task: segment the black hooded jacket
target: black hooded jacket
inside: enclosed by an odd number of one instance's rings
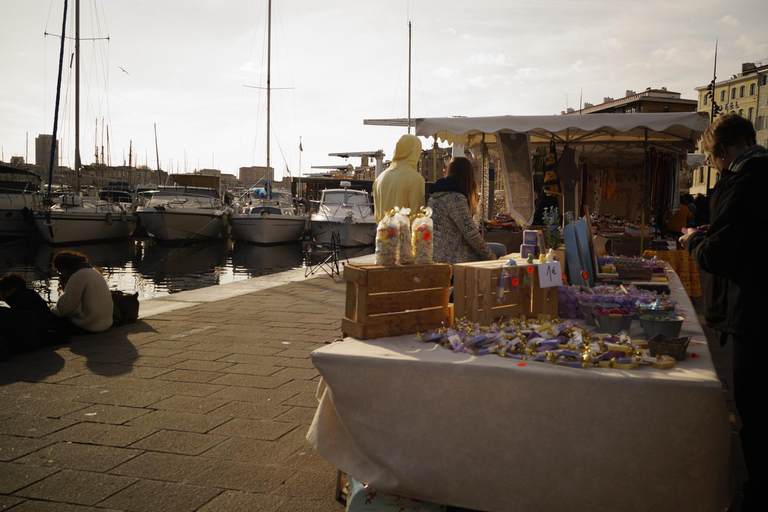
[[[768,301],[765,294],[768,289],[768,273],[763,262],[768,251],[768,238],[765,233],[766,197],[768,190],[768,150],[760,146],[754,146],[738,155],[729,169],[723,170],[720,180],[710,193],[711,222],[706,233],[698,232],[690,236],[687,242],[687,249],[700,268],[706,308],[706,320],[708,325],[716,330],[741,337],[758,334],[764,330],[763,321]]]

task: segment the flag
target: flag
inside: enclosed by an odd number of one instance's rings
[[[302,152],[303,152],[302,142],[300,140],[299,151]]]
[[[557,158],[556,149],[554,141],[550,141],[550,148],[545,165],[543,166],[544,174],[543,190],[546,195],[562,195],[562,187],[556,171],[557,165]]]

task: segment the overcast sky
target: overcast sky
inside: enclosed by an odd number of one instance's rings
[[[606,97],[623,98],[625,91],[664,87],[696,100],[694,87],[708,84],[712,77],[715,40],[719,40],[718,81],[741,71],[741,63],[768,60],[767,0],[648,0],[644,1],[590,0],[442,0],[273,0],[272,75],[272,164],[279,179],[287,165],[295,177],[299,170],[299,136],[302,141],[301,169],[305,175],[313,165],[345,164],[327,153],[383,149],[389,159],[403,129],[363,126],[363,119],[407,117],[408,19],[413,23],[412,117],[556,114],[583,101],[598,104]],[[82,41],[81,153],[84,163],[92,163],[95,143],[107,145],[101,126],[96,133],[95,119],[109,127],[110,164],[120,165],[128,158],[130,140],[139,163],[156,167],[154,127],[156,123],[161,168],[175,173],[213,167],[235,174],[240,166],[266,164],[266,91],[266,36],[267,0],[81,0],[81,38],[109,37],[109,41]],[[59,39],[61,31],[63,0],[0,0],[0,144],[4,161],[15,155],[24,156],[29,135],[29,162],[34,162],[34,137],[52,132]],[[74,165],[72,73],[65,67],[60,132],[64,165]],[[75,34],[70,14],[66,35]]]

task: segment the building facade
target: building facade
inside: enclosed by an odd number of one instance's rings
[[[741,72],[718,82],[714,81],[707,85],[696,87],[698,95],[698,103],[697,110],[705,113],[711,118],[714,110],[714,117],[720,115],[734,112],[752,121],[755,126],[758,144],[768,148],[768,59],[759,62],[743,63]],[[700,167],[694,171],[690,191],[694,195],[698,193],[706,194],[708,187],[713,187],[717,180],[717,174],[715,170],[708,167]]]
[[[250,187],[260,183],[262,186],[266,181],[270,182],[274,181],[274,170],[272,167],[254,166],[249,167],[241,167],[239,170],[239,179],[242,185],[246,187]]]
[[[583,108],[576,110],[570,108],[560,114],[577,114],[606,113],[650,113],[673,112],[695,112],[697,107],[697,100],[681,99],[681,93],[669,91],[664,86],[660,89],[647,88],[644,92],[637,93],[631,90],[627,90],[624,98],[614,99],[606,96],[601,104],[594,105],[585,101]]]

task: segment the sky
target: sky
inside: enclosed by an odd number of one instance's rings
[[[697,99],[695,88],[712,80],[715,41],[718,45],[717,81],[740,72],[742,62],[768,61],[768,3],[764,0],[648,0],[644,1],[588,0],[479,0],[475,2],[452,0],[272,0],[272,55],[271,162],[277,177],[313,173],[312,166],[348,163],[328,153],[384,150],[388,160],[405,128],[364,126],[363,119],[406,118],[408,111],[408,20],[412,22],[412,117],[558,114],[569,107],[578,109],[580,101],[601,104],[604,97],[621,98],[627,90],[665,87],[687,99]],[[266,165],[266,84],[267,0],[81,0],[81,152],[83,164],[94,163],[95,145],[104,146],[110,165],[123,165],[132,146],[136,165],[158,166],[172,173],[212,167],[234,175],[241,166]],[[24,155],[34,164],[34,139],[38,134],[52,132],[64,0],[0,0],[0,161]],[[63,165],[74,165],[74,73],[69,64],[73,52],[74,0],[70,0],[59,128]],[[433,139],[421,139],[426,148]]]

